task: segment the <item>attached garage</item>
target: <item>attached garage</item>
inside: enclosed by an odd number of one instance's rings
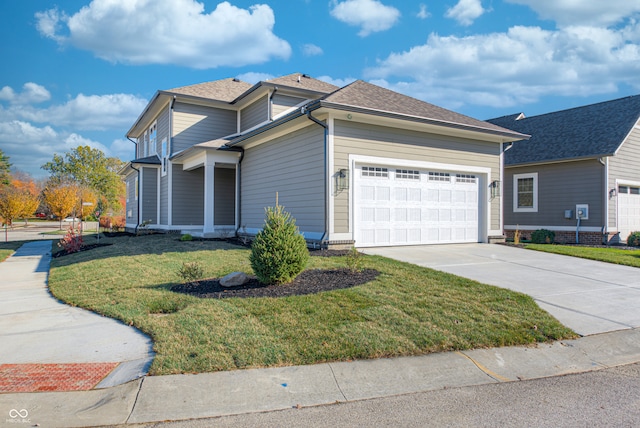
[[[483,236],[486,206],[482,202],[480,184],[484,179],[480,173],[462,170],[440,169],[385,165],[355,164],[354,173],[354,224],[356,245],[360,247],[456,243],[469,243],[483,241]]]
[[[618,228],[621,240],[626,240],[630,233],[636,231],[640,231],[640,186],[618,185]]]

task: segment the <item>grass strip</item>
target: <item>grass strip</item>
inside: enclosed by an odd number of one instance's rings
[[[571,245],[528,244],[524,248],[533,250],[570,256],[616,264],[636,267],[640,267],[640,249],[629,249],[609,247],[591,247]]]

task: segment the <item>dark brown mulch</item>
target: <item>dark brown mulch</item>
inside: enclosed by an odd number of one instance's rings
[[[84,245],[77,251],[75,252],[81,252],[101,247],[113,245],[112,243],[96,243],[94,244]],[[53,259],[54,258],[61,257],[71,254],[76,253],[74,252],[69,252],[65,250],[61,250],[57,252],[52,254]]]
[[[367,269],[355,273],[345,268],[328,270],[314,269],[302,272],[293,282],[283,285],[272,285],[266,286],[258,281],[255,277],[250,277],[249,282],[239,287],[227,288],[220,286],[219,279],[209,279],[196,282],[176,285],[172,287],[171,291],[193,295],[202,298],[218,298],[281,297],[313,294],[321,292],[348,288],[363,284],[375,279],[380,274],[377,270]]]

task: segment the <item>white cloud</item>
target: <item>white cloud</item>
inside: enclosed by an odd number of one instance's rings
[[[550,31],[535,27],[514,26],[505,33],[483,34],[465,37],[430,35],[426,43],[401,53],[393,53],[365,72],[366,77],[395,90],[451,108],[467,104],[501,107],[516,106],[534,102],[547,95],[582,96],[615,92],[619,83],[640,87],[637,77],[640,72],[640,24],[635,24],[619,31],[590,27],[572,27],[556,31]]]
[[[393,7],[384,5],[379,0],[348,0],[340,2],[333,0],[331,4],[332,8],[330,12],[333,17],[352,26],[356,26],[360,27],[359,36],[365,37],[374,32],[378,32],[387,30],[393,26],[399,20],[400,16],[399,10]]]
[[[321,55],[323,54],[323,50],[319,46],[312,44],[305,44],[302,49],[305,56],[316,56]]]
[[[212,12],[206,14],[203,4],[194,0],[94,0],[75,14],[69,16],[54,9],[36,13],[37,27],[41,34],[54,40],[63,46],[71,46],[92,52],[98,57],[108,61],[135,64],[171,64],[203,69],[224,66],[240,66],[263,63],[273,58],[287,59],[291,53],[291,46],[273,33],[275,18],[273,11],[268,5],[255,5],[247,9],[241,9],[225,1],[218,4]]]
[[[333,78],[329,76],[318,76],[317,79],[334,85],[339,87],[343,87],[357,80],[357,79],[351,77],[341,78]]]
[[[578,0],[505,0],[510,3],[528,6],[532,9],[543,19],[553,20],[562,26],[579,25],[587,25],[608,26],[617,23],[634,14],[640,13],[640,3],[633,0],[582,1]]]
[[[448,18],[454,19],[461,25],[466,26],[470,26],[474,20],[481,16],[485,11],[480,0],[459,0],[457,4],[451,8],[448,9],[445,15]]]
[[[133,159],[135,156],[135,145],[131,141],[124,139],[115,139],[112,143],[109,149],[110,154],[109,156],[117,157],[125,161]]]
[[[20,93],[16,93],[11,87],[5,86],[0,91],[0,100],[10,101],[13,104],[26,104],[39,103],[50,100],[51,96],[48,90],[42,86],[32,82],[28,82],[23,85],[23,91]]]
[[[248,72],[237,76],[238,79],[245,82],[253,84],[257,83],[261,81],[265,81],[274,78],[275,76],[266,73],[252,72]]]
[[[431,16],[432,15],[428,12],[427,7],[425,4],[420,4],[419,7],[419,11],[416,16],[421,19],[425,19]]]

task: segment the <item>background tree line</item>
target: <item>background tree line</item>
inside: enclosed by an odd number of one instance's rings
[[[37,181],[24,172],[12,171],[8,157],[0,149],[0,221],[10,227],[16,219],[22,219],[26,221],[37,214],[59,219],[61,226],[64,218],[69,216],[78,217],[84,220],[95,220],[103,214],[121,215],[124,208],[125,185],[117,172],[124,164],[120,159],[106,156],[102,151],[88,146],[80,146],[62,155],[54,154],[52,161],[46,163],[40,167],[49,173],[49,178]]]

